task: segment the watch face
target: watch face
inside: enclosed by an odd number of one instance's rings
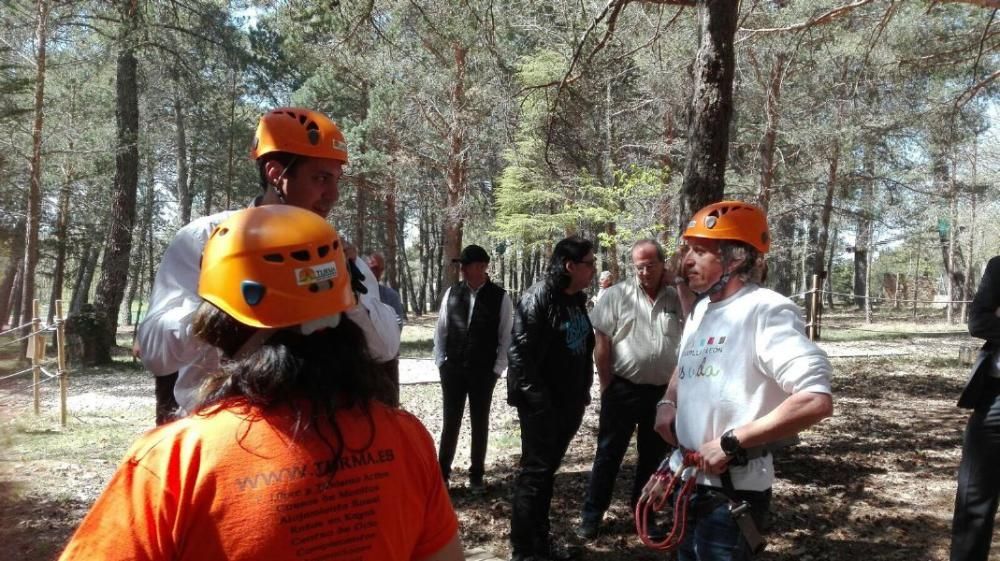
[[[732,429],[723,434],[720,440],[720,445],[723,451],[728,455],[735,455],[740,449],[740,444],[738,438],[733,434]]]

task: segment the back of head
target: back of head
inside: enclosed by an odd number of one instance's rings
[[[313,212],[286,205],[266,205],[237,212],[214,230],[204,249],[198,293],[205,301],[197,312],[192,328],[198,337],[221,350],[225,356],[221,374],[207,384],[203,392],[203,407],[234,397],[247,404],[265,407],[284,403],[297,409],[297,399],[310,401],[310,419],[332,413],[338,403],[366,402],[372,395],[371,361],[367,354],[361,329],[341,315],[357,303],[350,285],[343,246],[334,228]]]
[[[343,246],[335,229],[313,212],[287,205],[267,205],[238,211],[213,231],[204,249],[198,290],[201,297],[210,302],[244,325],[257,328],[281,328],[304,324],[337,315],[355,305]]]

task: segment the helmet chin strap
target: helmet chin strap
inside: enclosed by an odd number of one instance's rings
[[[732,273],[728,271],[729,266],[728,259],[724,254],[720,259],[724,272],[717,281],[706,290],[701,292],[693,291],[698,298],[714,295],[720,293],[728,283],[732,275]]]
[[[281,203],[286,204],[285,194],[281,190],[279,186],[288,172],[297,161],[297,156],[293,156],[288,165],[284,166],[282,172],[276,180],[271,186]]]

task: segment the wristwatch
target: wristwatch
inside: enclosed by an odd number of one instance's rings
[[[734,433],[734,429],[730,429],[723,434],[720,439],[720,444],[721,448],[726,455],[730,457],[736,457],[742,455],[745,451],[742,447],[739,439]]]

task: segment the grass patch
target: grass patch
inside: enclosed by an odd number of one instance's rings
[[[821,341],[836,342],[877,341],[903,340],[912,338],[915,333],[864,330],[849,328],[842,328],[826,327],[821,330]]]

